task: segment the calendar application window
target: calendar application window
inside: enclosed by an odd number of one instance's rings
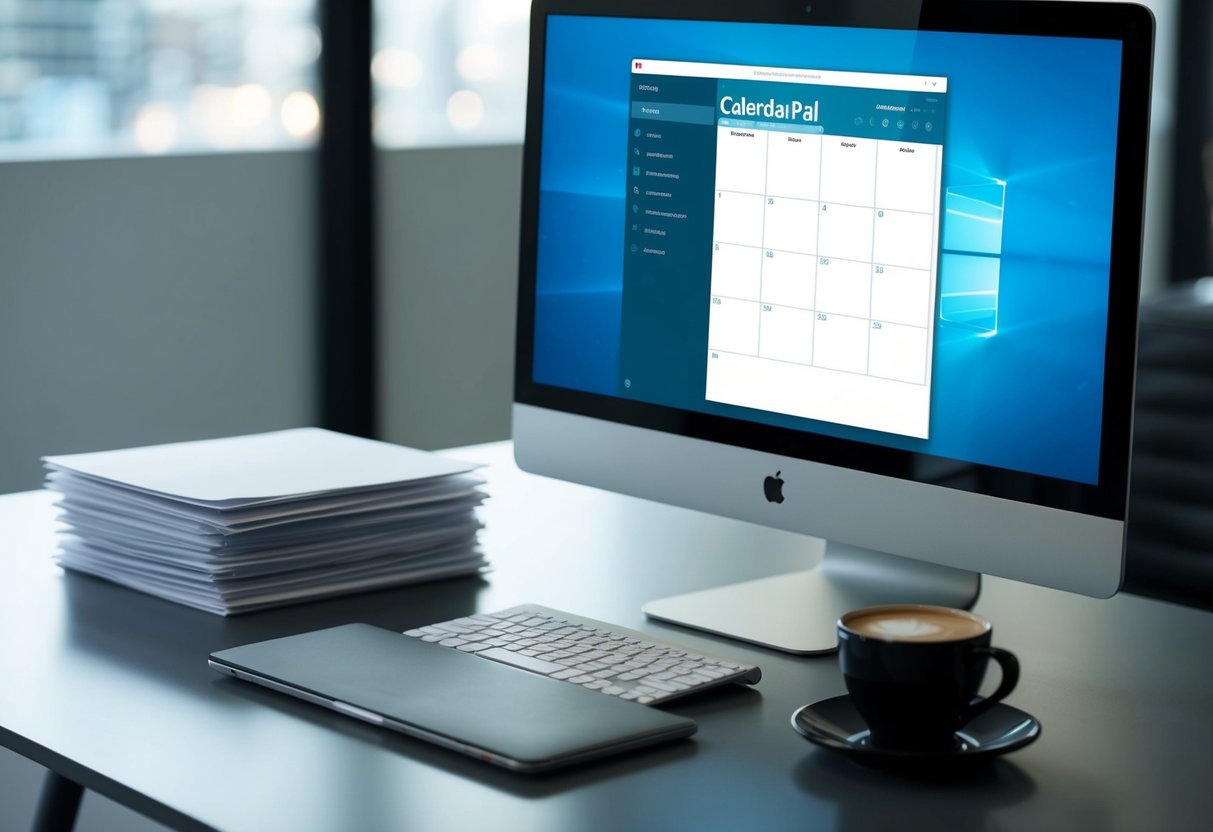
[[[723,80],[717,121],[715,187],[706,389],[709,400],[923,438],[928,438],[931,359],[939,236],[944,80],[938,78],[932,94],[920,93],[914,78],[875,76],[845,78],[857,87]],[[827,108],[841,108],[827,128],[821,119]],[[912,101],[906,101],[907,80],[914,88]]]
[[[625,389],[652,376],[656,352],[682,352],[698,331],[703,400],[920,438],[929,438],[932,349],[936,302],[947,79],[943,77],[648,60],[633,60],[628,246],[625,256]],[[689,304],[704,311],[700,330],[685,325],[692,312],[673,317]]]

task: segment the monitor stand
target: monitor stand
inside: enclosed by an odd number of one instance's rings
[[[828,543],[823,561],[814,569],[769,577],[648,602],[642,609],[648,617],[796,654],[828,653],[837,649],[836,622],[844,612],[866,606],[893,603],[925,603],[968,609],[975,601],[980,589],[980,574],[842,544]]]

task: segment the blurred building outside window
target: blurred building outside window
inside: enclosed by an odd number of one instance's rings
[[[372,72],[375,93],[374,134],[380,148],[426,147],[472,144],[521,143],[525,119],[530,0],[378,0],[375,9],[375,39]]]
[[[322,114],[316,91],[321,39],[316,23],[316,0],[0,0],[0,160],[311,146],[319,133]],[[375,91],[375,137],[380,148],[521,142],[524,126],[530,0],[379,0],[375,4],[375,52],[371,69]],[[1170,125],[1171,50],[1179,0],[1147,0],[1159,23],[1159,69],[1155,75],[1155,128]]]
[[[317,65],[322,47],[314,0],[0,0],[0,160],[252,150],[312,146],[320,131],[323,106],[317,100]],[[375,9],[376,43],[371,71],[375,92],[375,137],[383,148],[521,142],[524,124],[529,0],[380,0]]]
[[[321,118],[315,91],[321,40],[315,21],[315,0],[0,0],[0,160],[78,157],[278,148],[314,144]]]

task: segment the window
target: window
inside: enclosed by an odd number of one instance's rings
[[[398,0],[379,3],[376,12],[376,44],[372,67],[375,90],[375,135],[378,146],[389,148],[470,144],[519,143],[523,139],[528,51],[529,0]]]
[[[0,159],[260,149],[312,144],[319,126],[320,112],[315,96],[315,69],[321,46],[312,0],[0,0]]]

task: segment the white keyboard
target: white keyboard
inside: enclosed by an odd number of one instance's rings
[[[537,605],[523,605],[495,613],[474,615],[406,631],[407,635],[540,674],[644,704],[661,704],[706,688],[733,682],[755,685],[762,676],[758,667],[709,656],[673,643],[658,640],[649,635]]]

